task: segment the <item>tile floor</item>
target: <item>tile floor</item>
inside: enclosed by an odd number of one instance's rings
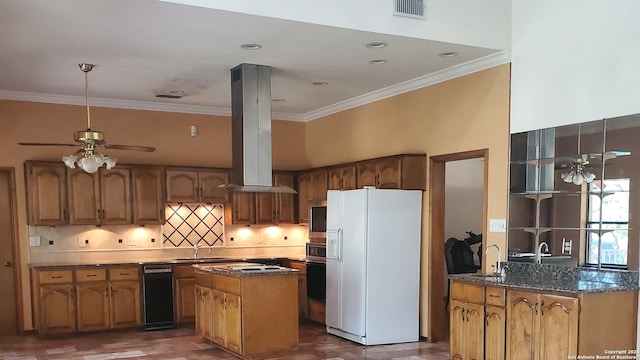
[[[134,330],[96,333],[50,338],[40,338],[36,336],[10,336],[0,337],[0,359],[9,360],[34,360],[44,359],[105,360],[131,358],[143,360],[239,359],[202,339],[192,329],[183,327],[175,329],[149,332]],[[424,341],[413,343],[373,346],[367,347],[327,334],[323,327],[314,323],[303,323],[300,328],[299,349],[289,356],[276,358],[280,360],[350,360],[363,359],[386,360],[438,360],[449,359],[449,348],[447,343],[429,343]]]

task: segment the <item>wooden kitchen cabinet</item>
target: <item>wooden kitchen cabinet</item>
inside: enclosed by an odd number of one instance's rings
[[[308,223],[309,211],[309,206],[312,204],[317,204],[327,200],[328,177],[327,169],[317,169],[315,170],[300,172],[298,175],[298,223]]]
[[[245,276],[229,275],[197,269],[195,273],[197,297],[209,291],[210,302],[202,301],[198,303],[196,314],[196,329],[205,338],[245,358],[255,358],[274,353],[294,349],[298,342],[298,318],[296,273],[282,274],[272,274]]]
[[[547,359],[569,358],[578,354],[578,299],[574,298],[521,291],[509,290],[507,297],[508,304],[507,313],[508,318],[507,347],[507,359],[534,359],[538,360]]]
[[[328,190],[351,190],[356,188],[356,167],[354,163],[350,165],[342,166],[328,169]]]
[[[256,193],[256,224],[292,224],[296,222],[295,206],[294,203],[295,198],[294,194],[274,193]],[[273,186],[285,186],[293,189],[295,186],[294,181],[295,177],[293,173],[283,172],[274,172],[273,181]]]
[[[228,349],[236,353],[241,353],[242,349],[241,324],[241,301],[240,296],[216,290],[211,290],[212,303],[213,309],[213,332],[211,341]]]
[[[289,260],[288,267],[298,270],[298,299],[299,317],[305,319],[309,317],[309,301],[307,293],[307,286],[306,263],[303,261]]]
[[[484,359],[484,330],[485,326],[484,291],[483,287],[474,285],[451,282],[450,323],[450,354],[452,359],[466,360],[477,359],[477,360]]]
[[[426,155],[399,155],[394,156],[357,162],[356,165],[357,172],[356,177],[356,187],[361,188],[369,186],[386,189],[407,189],[426,190]]]
[[[484,329],[485,333],[484,345],[485,349],[485,360],[505,360],[506,325],[506,311],[505,306],[506,297],[504,288],[492,287],[485,287],[485,325]]]
[[[66,173],[66,166],[61,163],[37,162],[25,162],[25,169],[27,200],[28,220],[28,225],[53,226],[65,225],[68,223]]]
[[[190,203],[225,203],[229,201],[229,197],[227,191],[219,185],[229,184],[229,171],[225,169],[206,169],[184,168],[172,168],[166,170],[166,194],[168,202]]]
[[[74,225],[78,224],[91,225],[115,225],[132,223],[131,198],[131,176],[130,169],[122,168],[108,170],[101,168],[98,173],[89,174],[80,169],[68,169],[67,174],[67,185],[69,204],[69,224]]]
[[[32,272],[32,288],[35,295],[33,300],[34,318],[36,327],[41,334],[65,333],[74,332],[76,329],[76,305],[72,271],[68,270],[57,270],[41,271],[33,269]]]
[[[172,270],[174,281],[175,296],[174,300],[175,304],[175,323],[192,323],[195,321],[196,303],[198,300],[196,299],[195,282],[193,268],[189,265],[174,265]]]
[[[196,304],[195,313],[195,326],[196,332],[204,338],[210,341],[215,341],[213,336],[214,332],[213,326],[219,326],[218,322],[214,320],[214,305],[212,295],[212,289],[196,284],[195,289]]]
[[[234,225],[239,224],[248,225],[256,223],[256,197],[255,193],[233,192],[231,196],[232,199],[231,206],[224,206],[225,216],[225,223]]]
[[[133,219],[134,224],[143,225],[159,225],[165,223],[164,212],[165,203],[164,198],[164,168],[158,167],[139,167],[137,166],[132,168],[133,198]]]
[[[141,324],[139,271],[137,267],[120,267],[107,269],[83,269],[75,270],[78,308],[78,331],[89,331],[116,328],[135,327]]]

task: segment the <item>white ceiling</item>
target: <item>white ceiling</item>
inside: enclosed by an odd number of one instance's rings
[[[275,119],[307,120],[346,108],[505,62],[506,54],[499,50],[347,29],[150,0],[55,0],[1,0],[0,8],[0,98],[65,103],[84,104],[84,77],[77,64],[84,62],[97,65],[89,75],[91,105],[221,114],[230,113],[230,69],[243,62],[272,66],[272,97],[287,100],[271,104]],[[178,100],[156,98],[155,93],[174,90],[184,91],[185,96]],[[390,45],[382,49],[369,49],[364,44],[382,40]],[[263,45],[260,50],[247,51],[240,48],[245,42]],[[368,64],[375,58],[389,61],[382,65]],[[442,57],[437,54],[456,51],[457,57]],[[313,86],[314,81],[326,81],[328,86]],[[425,20],[406,19],[413,22]]]

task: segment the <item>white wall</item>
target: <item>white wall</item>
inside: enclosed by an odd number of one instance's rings
[[[563,0],[512,0],[512,32],[511,133],[631,114],[640,113],[640,27],[637,22],[640,11],[640,0]]]
[[[328,0],[312,2],[308,1],[272,0],[268,1],[258,0],[162,0],[165,1],[249,14],[344,28],[412,37],[509,51],[511,43],[510,20],[511,0],[426,0],[426,21],[393,16],[393,0]]]

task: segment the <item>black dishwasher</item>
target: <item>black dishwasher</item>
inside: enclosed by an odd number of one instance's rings
[[[143,302],[144,324],[145,330],[154,330],[174,328],[174,307],[173,303],[174,295],[172,272],[171,265],[143,265]]]

